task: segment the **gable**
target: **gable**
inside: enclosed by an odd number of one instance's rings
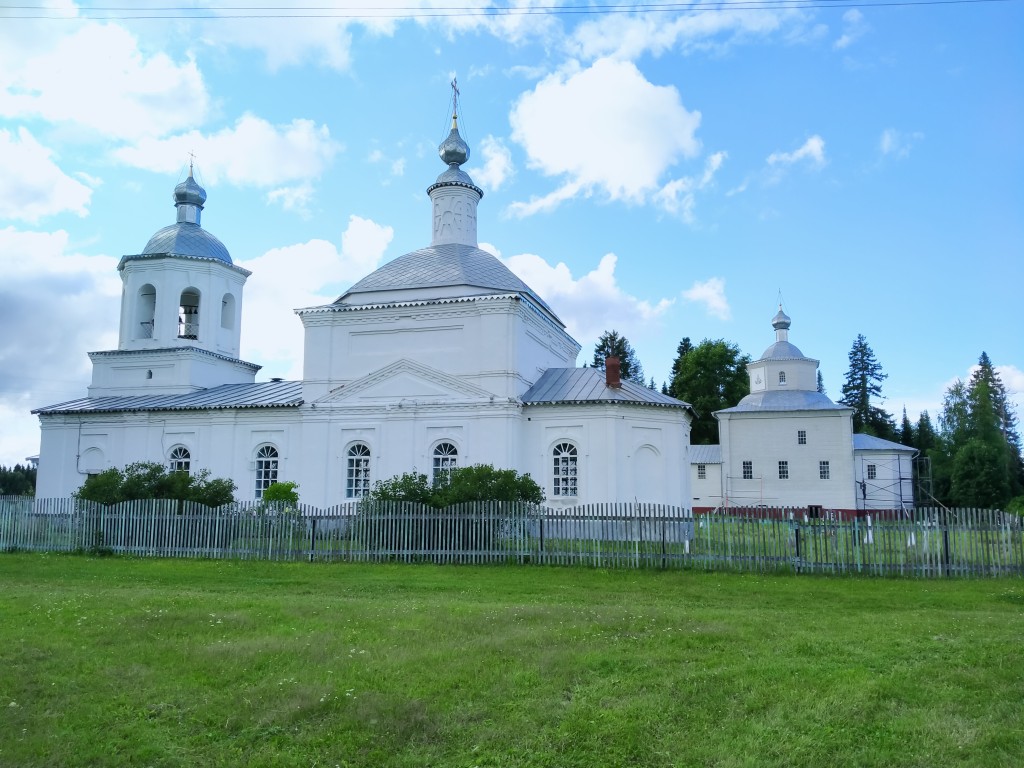
[[[360,378],[336,388],[315,402],[319,405],[399,405],[404,401],[412,401],[416,404],[489,400],[493,397],[490,392],[437,369],[406,359],[402,359]]]

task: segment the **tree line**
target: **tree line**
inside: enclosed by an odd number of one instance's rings
[[[7,495],[34,495],[37,471],[34,466],[17,464],[12,467],[0,466],[0,496]]]

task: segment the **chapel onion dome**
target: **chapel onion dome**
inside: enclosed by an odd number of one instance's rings
[[[772,318],[772,325],[776,333],[776,342],[767,348],[759,360],[773,359],[778,360],[805,359],[803,353],[794,345],[788,341],[788,333],[791,326],[791,319],[782,309],[781,304],[778,313]]]
[[[233,263],[226,247],[217,238],[201,227],[201,213],[207,198],[205,189],[196,182],[191,167],[188,178],[175,187],[173,197],[177,212],[177,221],[173,224],[157,231],[149,240],[141,255],[147,256],[160,255],[193,257],[220,260],[229,264]]]
[[[482,198],[484,192],[475,185],[471,178],[460,166],[468,161],[470,154],[470,149],[459,133],[457,123],[457,114],[453,114],[452,127],[448,136],[439,146],[438,151],[439,157],[448,167],[427,190],[428,194],[436,188],[444,186],[458,186],[467,187],[473,190]]]
[[[780,309],[773,319],[772,324],[773,328],[777,330],[788,330],[791,326],[791,318],[784,313],[780,305]]]

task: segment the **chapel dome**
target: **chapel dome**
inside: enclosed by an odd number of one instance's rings
[[[229,264],[233,263],[228,251],[221,241],[201,227],[201,213],[207,198],[206,190],[196,182],[190,165],[189,176],[175,187],[173,197],[177,213],[177,222],[157,231],[149,240],[141,255],[161,255],[180,256],[220,260]]]
[[[765,360],[772,359],[779,360],[802,359],[806,356],[793,344],[787,341],[776,341],[765,350],[761,356],[760,360]]]

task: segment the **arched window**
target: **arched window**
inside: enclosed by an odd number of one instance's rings
[[[152,284],[146,284],[140,288],[136,299],[134,334],[134,339],[148,339],[153,337],[156,300],[156,290]]]
[[[576,497],[579,491],[578,482],[578,455],[577,448],[570,443],[564,442],[556,445],[553,451],[553,496]]]
[[[255,499],[261,499],[264,491],[272,484],[278,480],[279,460],[279,452],[274,446],[264,445],[257,450],[255,465],[256,472],[255,489]]]
[[[366,495],[370,489],[370,461],[371,455],[369,447],[361,443],[355,443],[349,449],[347,455],[346,498],[360,498]]]
[[[432,483],[437,484],[443,477],[447,477],[453,469],[457,468],[458,458],[458,452],[456,446],[449,442],[442,442],[435,447],[433,453],[433,470]]]
[[[195,340],[199,338],[200,306],[200,294],[196,288],[188,288],[182,292],[179,307],[179,323],[178,338],[184,339]]]
[[[171,451],[168,458],[168,469],[173,472],[177,471],[181,471],[186,473],[190,473],[190,453],[188,449],[183,446],[176,446]]]
[[[235,318],[235,298],[231,293],[225,293],[222,299],[221,314],[221,328],[230,330],[234,328]]]
[[[784,371],[780,371],[778,375],[778,381],[779,385],[786,385],[786,374]]]

